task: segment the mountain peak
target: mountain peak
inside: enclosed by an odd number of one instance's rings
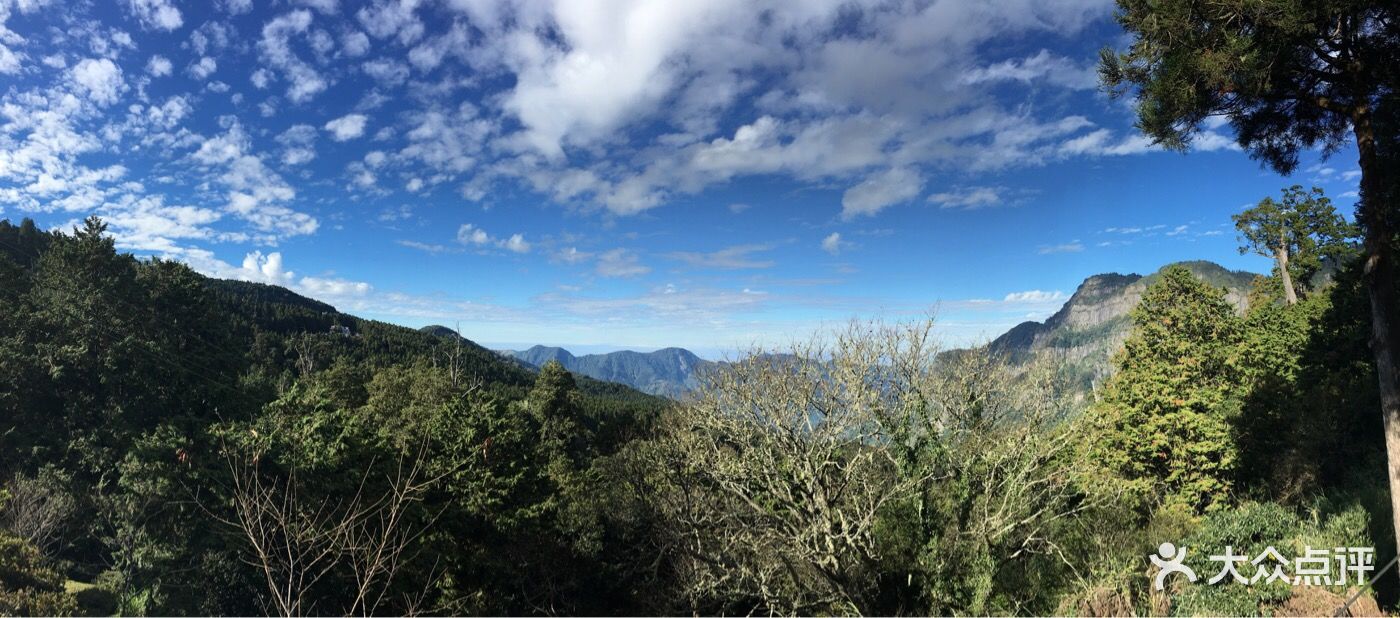
[[[1108,374],[1110,356],[1121,346],[1131,330],[1130,312],[1139,302],[1144,291],[1168,267],[1178,265],[1185,267],[1205,282],[1226,289],[1226,297],[1240,312],[1244,311],[1254,274],[1242,271],[1232,271],[1210,261],[1185,261],[1166,265],[1150,275],[1107,273],[1088,276],[1060,309],[1043,322],[1030,321],[1019,324],[988,344],[988,349],[1004,356],[1012,362],[1024,362],[1040,352],[1054,352],[1067,363],[1076,365],[1084,379],[1091,382]]]

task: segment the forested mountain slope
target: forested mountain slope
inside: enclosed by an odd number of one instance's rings
[[[596,466],[648,430],[669,402],[621,385],[574,377],[554,366],[535,373],[469,341],[359,318],[277,286],[209,279],[178,263],[121,254],[95,217],[69,235],[0,222],[0,614],[182,615],[186,614],[413,613],[431,588],[434,611],[451,614],[536,612],[563,604],[582,614],[625,606],[610,544],[630,534],[623,524],[605,523],[588,497],[599,493]],[[365,561],[413,560],[390,578],[386,561],[365,573]],[[63,580],[73,580],[92,595],[73,597]],[[285,544],[277,556],[250,549]]]

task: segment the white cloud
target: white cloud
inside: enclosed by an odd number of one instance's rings
[[[457,242],[464,244],[483,245],[488,244],[492,241],[490,236],[484,231],[472,224],[463,224],[459,229],[457,235]]]
[[[398,86],[408,79],[410,72],[407,66],[392,59],[381,58],[363,63],[361,67],[365,73],[387,86]]]
[[[1009,60],[969,71],[963,75],[963,83],[976,84],[986,82],[1015,81],[1025,83],[1043,81],[1070,89],[1085,90],[1097,88],[1098,82],[1096,62],[1077,63],[1067,58],[1053,55],[1047,50],[1042,49],[1038,54],[1019,60]]]
[[[367,283],[336,278],[321,278],[306,276],[299,281],[299,288],[310,296],[324,298],[362,297],[370,293],[373,289],[371,285]]]
[[[294,4],[310,7],[328,15],[337,13],[339,9],[339,0],[294,0]]]
[[[233,123],[225,134],[206,139],[189,158],[215,175],[215,179],[225,188],[228,201],[225,207],[227,211],[248,222],[261,232],[271,234],[274,238],[314,233],[320,224],[314,217],[291,209],[285,204],[295,198],[296,191],[278,175],[265,165],[260,157],[252,153],[251,140],[240,124]]]
[[[581,251],[574,247],[570,247],[559,251],[552,258],[569,264],[576,264],[587,260],[593,257],[591,253]]]
[[[258,47],[262,59],[273,68],[279,70],[287,84],[286,96],[294,103],[306,102],[327,88],[330,83],[316,69],[298,57],[291,47],[291,37],[306,33],[313,19],[310,10],[300,9],[285,14],[271,20],[264,25]],[[255,73],[254,82],[256,86],[259,81],[266,83],[267,73]]]
[[[1029,290],[1027,291],[1011,293],[1006,295],[1003,300],[1008,303],[1042,303],[1062,301],[1066,299],[1066,295],[1060,291]]]
[[[424,33],[424,25],[415,15],[420,0],[375,0],[371,5],[360,8],[356,13],[356,18],[364,29],[376,38],[383,39],[393,37],[402,45],[410,45]]]
[[[294,166],[310,162],[316,158],[315,142],[317,135],[317,130],[312,125],[300,124],[290,127],[275,139],[283,148],[281,160],[284,165]]]
[[[772,246],[765,244],[747,244],[728,247],[710,253],[694,252],[672,252],[665,255],[667,258],[684,262],[695,267],[731,270],[748,269],[760,269],[769,268],[775,265],[775,261],[752,259],[753,254],[770,250]]]
[[[1038,253],[1043,255],[1065,253],[1075,253],[1082,252],[1084,248],[1082,243],[1076,240],[1071,242],[1055,245],[1046,245],[1038,248]]]
[[[357,138],[363,135],[368,117],[362,114],[350,114],[325,123],[324,129],[332,133],[332,137],[336,141],[342,142]]]
[[[146,71],[151,75],[155,77],[160,77],[169,75],[172,71],[172,65],[171,61],[159,55],[153,55],[149,60],[146,67]]]
[[[239,266],[234,266],[216,258],[211,252],[202,249],[181,247],[172,247],[163,252],[165,258],[179,259],[188,263],[196,270],[213,277],[255,282],[281,286],[311,297],[332,302],[355,302],[371,294],[374,289],[369,283],[333,277],[298,276],[295,272],[287,269],[281,252],[264,253],[260,251],[253,251],[246,254]]]
[[[625,249],[619,248],[602,253],[597,257],[596,272],[600,275],[606,277],[625,278],[639,276],[651,272],[651,268],[641,264],[637,255]]]
[[[450,28],[447,33],[430,39],[421,43],[410,51],[408,55],[409,62],[420,71],[427,72],[434,70],[449,56],[465,58],[469,50],[469,37],[466,25],[456,21]]]
[[[1002,203],[1002,195],[1006,190],[1001,187],[966,187],[947,192],[942,192],[930,195],[927,199],[930,203],[938,204],[943,208],[977,209],[996,206]]]
[[[126,88],[120,67],[107,58],[95,59],[89,58],[81,61],[71,69],[71,79],[80,91],[96,103],[103,106],[115,103]]]
[[[452,253],[459,252],[461,249],[438,244],[426,243],[412,240],[400,239],[395,242],[400,245],[433,254]]]
[[[292,286],[295,279],[295,273],[284,269],[282,256],[280,252],[273,252],[266,255],[259,251],[254,251],[246,255],[242,263],[240,279],[282,286]]]
[[[842,219],[849,219],[859,216],[874,215],[889,206],[909,201],[918,195],[922,188],[923,182],[919,173],[907,168],[894,168],[871,175],[860,183],[850,188],[844,193],[842,201]]]
[[[832,255],[838,255],[841,251],[845,243],[842,239],[841,234],[837,232],[833,232],[822,240],[821,245],[822,250]]]
[[[505,239],[498,239],[492,236],[484,230],[471,223],[460,225],[457,234],[457,242],[464,245],[480,247],[496,247],[516,253],[528,253],[532,247],[531,243],[525,240],[523,234],[516,233]]]
[[[194,79],[199,80],[203,80],[214,73],[217,69],[217,63],[215,59],[207,56],[201,58],[198,62],[192,63],[187,69],[188,74]]]
[[[182,26],[183,22],[180,11],[167,0],[126,0],[125,4],[133,15],[147,28],[155,28],[169,31],[174,30]]]
[[[365,55],[370,49],[370,40],[366,34],[357,30],[351,30],[342,35],[341,40],[342,49],[347,56],[354,58]]]
[[[0,40],[0,74],[4,74],[13,75],[19,73],[22,66],[21,54],[14,52]],[[0,24],[0,28],[3,28],[3,24]]]
[[[503,243],[504,248],[515,253],[525,253],[529,252],[531,248],[531,244],[524,240],[523,235],[518,233],[513,235]]]
[[[232,15],[237,15],[249,12],[252,8],[252,0],[218,0],[217,4],[225,11]]]

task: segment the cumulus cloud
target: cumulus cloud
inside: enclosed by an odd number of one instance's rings
[[[525,239],[523,234],[517,233],[505,239],[496,238],[474,224],[469,223],[459,226],[456,238],[458,243],[465,245],[483,248],[494,247],[517,253],[529,253],[533,246]]]
[[[408,79],[410,72],[407,66],[394,60],[383,58],[364,62],[360,68],[368,75],[386,86],[399,86]]]
[[[525,253],[529,252],[531,248],[531,244],[525,240],[522,234],[517,233],[512,235],[511,237],[503,242],[503,247],[508,250],[517,253]]]
[[[484,245],[492,243],[491,237],[484,231],[472,224],[468,223],[460,226],[457,235],[457,241],[462,244],[475,245]]]
[[[330,132],[334,140],[342,142],[357,138],[363,135],[368,118],[363,114],[350,114],[325,123],[324,129]]]
[[[365,55],[370,49],[370,40],[366,34],[357,30],[351,30],[342,35],[341,40],[341,47],[346,56],[356,58]]]
[[[115,103],[126,88],[121,69],[109,59],[104,58],[96,59],[89,58],[81,61],[71,69],[70,78],[77,90],[95,103],[105,106]]]
[[[905,168],[894,168],[872,175],[846,191],[842,199],[842,219],[849,219],[859,216],[873,215],[890,206],[911,200],[917,196],[922,189],[923,181],[918,172]]]
[[[180,11],[167,0],[126,0],[125,4],[130,12],[138,19],[143,26],[149,29],[174,30],[184,25]]]
[[[217,69],[217,63],[215,59],[207,56],[200,59],[200,60],[190,65],[187,70],[188,74],[193,78],[197,80],[204,80],[214,73]]]
[[[160,55],[152,55],[146,66],[146,71],[154,77],[160,77],[170,75],[173,67],[171,61]]]
[[[317,130],[312,125],[298,124],[289,128],[277,137],[276,141],[283,146],[281,160],[284,165],[294,166],[310,162],[316,158],[315,142],[317,135]]]
[[[272,252],[266,255],[259,251],[255,251],[247,254],[242,262],[240,279],[282,286],[291,286],[295,280],[295,273],[284,268],[281,252]]]

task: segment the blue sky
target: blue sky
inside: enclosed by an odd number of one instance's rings
[[[94,212],[105,218],[123,250],[184,261],[210,275],[281,284],[359,315],[410,325],[446,324],[487,345],[558,344],[580,351],[684,345],[710,356],[755,342],[779,342],[855,316],[901,318],[936,311],[949,344],[967,344],[1054,312],[1084,277],[1101,272],[1148,272],[1176,259],[1210,259],[1233,268],[1267,271],[1267,261],[1238,255],[1229,215],[1293,182],[1324,187],[1348,213],[1355,200],[1356,158],[1349,148],[1325,162],[1311,157],[1291,179],[1262,169],[1234,146],[1229,125],[1210,122],[1188,155],[1160,151],[1133,129],[1130,102],[1110,100],[1094,87],[1097,49],[1126,44],[1105,0],[961,2],[525,0],[80,1],[0,0],[0,216],[64,228]]]

